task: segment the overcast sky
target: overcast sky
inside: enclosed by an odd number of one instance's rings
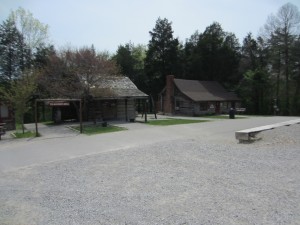
[[[282,0],[0,0],[0,23],[7,18],[11,10],[16,10],[19,6],[29,11],[41,22],[49,25],[51,42],[58,48],[67,45],[78,47],[94,45],[96,49],[102,51],[107,50],[111,53],[114,53],[119,45],[127,43],[130,41],[135,44],[148,44],[150,38],[149,31],[153,29],[156,21],[158,17],[165,18],[172,22],[172,26],[175,37],[179,37],[180,41],[184,41],[188,38],[197,30],[202,33],[207,26],[211,25],[215,21],[220,23],[225,32],[226,31],[235,33],[241,44],[244,37],[250,32],[256,37],[260,28],[264,25],[268,16],[272,13],[276,14],[279,8],[286,3],[289,2],[295,5],[300,9],[300,0],[292,0],[288,1]]]

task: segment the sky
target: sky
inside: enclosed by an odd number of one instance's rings
[[[300,11],[300,0],[188,0],[0,0],[0,22],[6,20],[11,11],[21,7],[31,12],[36,19],[49,26],[50,42],[57,48],[68,46],[78,47],[89,46],[93,44],[98,51],[108,51],[113,54],[117,49],[119,45],[123,45],[129,42],[136,44],[143,44],[147,45],[150,39],[149,31],[153,29],[158,18],[166,18],[172,23],[173,35],[183,42],[193,34],[197,30],[201,33],[210,25],[214,22],[220,23],[224,31],[234,33],[241,43],[246,35],[250,32],[256,37],[270,14],[276,14],[279,8],[286,3],[289,2],[296,5]]]

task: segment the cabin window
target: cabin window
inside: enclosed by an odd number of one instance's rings
[[[177,112],[180,108],[180,102],[181,101],[177,100],[175,102],[175,110],[177,110]]]
[[[207,111],[208,110],[208,106],[207,102],[203,102],[201,103],[200,104],[200,111]]]
[[[8,107],[5,105],[0,105],[0,116],[3,118],[7,118],[9,116]]]

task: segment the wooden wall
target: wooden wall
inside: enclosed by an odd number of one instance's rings
[[[134,99],[127,99],[127,107],[126,104],[126,100],[124,99],[119,99],[121,100],[117,100],[117,119],[120,120],[124,120],[125,122],[126,118],[128,122],[131,119],[135,119],[136,116],[135,103]],[[126,111],[126,107],[127,109],[127,114]]]
[[[91,111],[90,119],[94,118],[94,117],[98,120],[117,120],[128,121],[131,119],[135,119],[136,116],[135,101],[134,99],[120,99],[116,100],[99,100],[90,105],[90,113]],[[127,108],[127,112],[126,114],[126,110]]]

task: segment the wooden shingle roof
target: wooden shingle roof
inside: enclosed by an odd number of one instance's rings
[[[235,93],[226,91],[218,82],[214,81],[204,81],[190,80],[178,79],[174,79],[174,83],[175,85],[179,90],[181,92],[185,95],[191,99],[196,102],[207,101],[238,101],[240,100]]]
[[[139,90],[136,86],[128,77],[124,76],[105,76],[97,82],[97,84],[90,89],[91,93],[93,97],[98,98],[116,98],[114,99],[121,98],[146,98],[149,96],[148,95]]]

